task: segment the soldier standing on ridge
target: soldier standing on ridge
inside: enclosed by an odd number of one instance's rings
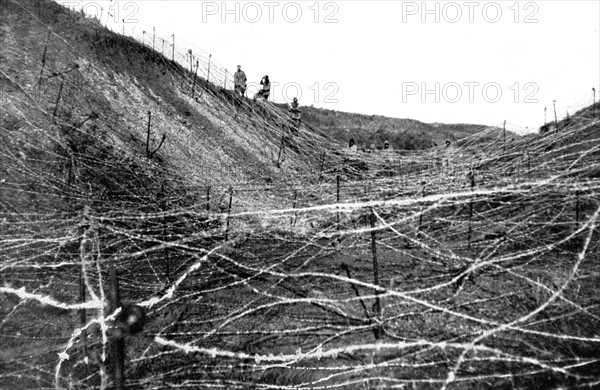
[[[355,155],[357,154],[358,149],[356,144],[354,138],[350,138],[349,143],[348,149],[350,153],[350,154]]]
[[[260,82],[261,88],[258,92],[258,93],[254,95],[254,100],[255,100],[259,97],[263,98],[266,102],[267,101],[270,94],[270,90],[271,84],[268,75],[265,75],[261,80]]]
[[[296,129],[299,129],[301,121],[301,112],[299,108],[299,103],[297,97],[293,97],[293,101],[290,105],[290,109],[292,122],[293,122]]]
[[[394,173],[393,168],[393,164],[394,154],[393,149],[390,145],[389,141],[385,140],[383,144],[383,151],[384,163],[383,168],[384,168],[383,172],[385,176],[393,176]]]
[[[234,75],[234,86],[235,92],[240,94],[242,98],[243,97],[245,96],[247,78],[245,72],[241,70],[241,65],[237,65],[237,71]]]
[[[451,159],[454,152],[454,148],[451,144],[451,140],[446,140],[445,148],[444,153],[444,164],[446,168],[450,171],[452,167],[451,166]]]

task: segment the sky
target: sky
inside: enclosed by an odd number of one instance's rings
[[[278,102],[289,101],[297,95],[301,104],[349,112],[413,119],[429,123],[469,123],[500,126],[507,120],[507,129],[519,132],[536,131],[544,122],[554,120],[554,105],[559,119],[593,102],[595,88],[596,101],[600,100],[600,1],[549,0],[528,1],[221,1],[138,0],[134,1],[57,1],[75,8],[85,7],[88,14],[101,12],[101,20],[116,31],[124,31],[128,35],[152,31],[169,43],[175,37],[178,52],[188,46],[198,52],[210,53],[214,65],[233,70],[240,64],[251,82],[256,84],[267,74],[272,82],[272,99]]]

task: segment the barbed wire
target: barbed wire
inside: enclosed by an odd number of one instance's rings
[[[276,107],[229,99],[228,92],[208,83],[197,85],[203,93],[194,106],[243,138],[253,131],[274,154],[283,138],[289,148],[282,176],[269,183],[252,175],[275,165],[270,157],[257,161],[254,168],[232,173],[244,156],[205,167],[200,176],[181,174],[181,162],[169,166],[143,156],[143,148],[103,129],[124,129],[123,123],[147,124],[146,109],[109,117],[92,83],[79,80],[87,74],[109,92],[106,71],[94,62],[64,77],[49,77],[87,55],[56,31],[50,34],[49,64],[43,71],[40,85],[30,54],[44,45],[28,49],[15,33],[8,33],[7,65],[35,71],[21,72],[2,66],[3,100],[0,194],[0,272],[2,360],[0,388],[111,388],[113,371],[109,363],[115,321],[121,310],[109,311],[110,268],[117,270],[122,299],[145,308],[147,320],[142,334],[127,337],[126,386],[133,388],[274,388],[303,389],[560,387],[583,388],[599,385],[598,235],[600,151],[598,107],[590,107],[546,135],[505,139],[500,129],[494,127],[446,146],[422,151],[348,152],[306,124],[291,135],[287,114]],[[177,92],[191,100],[191,72],[162,58],[152,59],[169,67]],[[155,111],[156,128],[167,128],[170,119]],[[48,24],[32,19],[30,30],[48,32]],[[93,111],[100,115],[78,126]],[[59,109],[68,106],[71,117]]]

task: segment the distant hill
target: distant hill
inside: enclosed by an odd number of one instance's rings
[[[343,112],[313,107],[302,107],[303,120],[319,128],[327,135],[345,145],[350,138],[354,138],[359,147],[367,148],[372,145],[379,149],[385,140],[389,141],[394,149],[415,150],[421,150],[444,144],[446,140],[453,142],[483,131],[493,129],[489,126],[472,124],[447,124],[435,123],[429,124],[411,119],[392,118],[379,115],[369,115]],[[483,137],[481,141],[486,141],[490,137]],[[510,136],[517,137],[512,132]]]

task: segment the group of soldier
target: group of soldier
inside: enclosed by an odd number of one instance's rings
[[[359,151],[358,147],[355,142],[354,138],[350,138],[349,143],[348,150],[351,154],[355,154]],[[381,149],[385,152],[392,152],[393,148],[389,142],[389,141],[385,140],[383,143],[383,148]],[[366,152],[369,153],[376,150],[376,148],[374,144],[373,144],[367,149],[361,149],[362,152]]]
[[[242,98],[246,96],[247,82],[247,78],[245,72],[241,69],[241,65],[238,64],[236,73],[234,75],[234,91],[242,97]],[[265,75],[260,82],[261,87],[258,92],[254,95],[253,100],[256,101],[259,99],[263,101],[267,101],[270,95],[271,84],[268,75]],[[295,96],[289,108],[290,113],[290,117],[296,128],[299,128],[301,120],[301,112],[299,108],[299,104],[298,100]]]

